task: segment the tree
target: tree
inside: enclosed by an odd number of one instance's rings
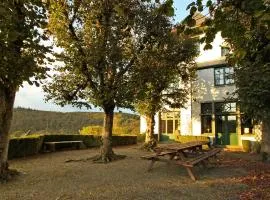
[[[232,51],[227,60],[235,66],[235,81],[237,89],[236,92],[242,110],[251,117],[261,122],[263,126],[262,135],[262,152],[270,154],[270,108],[269,104],[270,98],[270,87],[269,83],[270,79],[270,61],[269,57],[270,53],[270,43],[269,45],[270,35],[269,29],[270,21],[270,2],[267,0],[220,0],[216,2],[209,0],[205,6],[208,8],[210,16],[205,22],[206,27],[205,30],[206,35],[202,38],[202,42],[206,42],[205,48],[211,48],[211,44],[217,32],[221,31],[222,36],[229,45]],[[189,6],[192,16],[197,10],[202,11],[204,7],[201,0],[193,1]]]
[[[135,106],[138,112],[146,117],[147,127],[144,147],[148,149],[153,148],[156,144],[154,137],[154,130],[155,122],[154,118],[157,112],[161,110],[164,106],[169,106],[173,108],[179,108],[184,106],[188,99],[189,89],[189,84],[191,80],[195,75],[195,63],[193,59],[198,53],[196,44],[196,40],[182,33],[179,36],[176,29],[173,31],[173,25],[167,28],[167,33],[160,42],[148,46],[140,57],[136,63],[138,65],[134,80],[139,81],[136,88],[137,96]]]
[[[29,83],[38,85],[38,80],[45,77],[44,73],[46,72],[47,68],[42,65],[45,61],[45,55],[50,49],[41,43],[41,40],[46,40],[46,37],[41,29],[46,25],[46,15],[44,7],[41,1],[37,0],[16,0],[12,1],[4,0],[0,2],[0,21],[1,19],[0,28],[0,78],[0,179],[7,179],[9,175],[8,162],[8,155],[9,131],[11,123],[14,101],[17,89],[22,85],[23,81],[28,81]],[[36,78],[34,80],[30,80],[31,76]]]
[[[172,15],[172,1],[168,0],[163,3],[151,3],[151,1],[127,0],[99,0],[101,1],[89,0],[82,1],[76,0],[71,1],[64,0],[60,1],[50,1],[49,10],[49,24],[50,30],[55,39],[56,45],[60,46],[63,50],[62,54],[58,56],[59,60],[63,61],[64,65],[57,68],[58,73],[54,75],[53,80],[45,89],[48,93],[48,99],[53,99],[57,104],[64,105],[68,103],[79,107],[84,105],[88,107],[92,105],[101,107],[104,111],[104,128],[102,136],[101,154],[97,159],[103,162],[108,162],[118,158],[114,153],[112,149],[112,132],[114,111],[115,107],[129,107],[133,99],[133,95],[130,87],[130,73],[134,68],[134,64],[143,49],[149,44],[156,40],[162,33],[162,27],[160,27],[159,22],[168,16],[165,15]]]

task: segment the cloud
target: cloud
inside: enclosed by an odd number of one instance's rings
[[[41,110],[51,111],[68,112],[73,112],[77,111],[82,112],[90,112],[88,111],[98,112],[102,111],[102,110],[98,108],[94,108],[90,110],[88,110],[85,108],[80,109],[75,107],[69,106],[62,107],[57,105],[52,102],[45,102],[45,94],[42,89],[41,87],[32,86],[27,83],[23,83],[23,87],[20,87],[18,93],[17,91],[14,107],[21,107],[34,109]]]

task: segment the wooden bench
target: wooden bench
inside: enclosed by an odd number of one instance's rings
[[[194,181],[198,179],[197,175],[196,177],[193,171],[193,167],[197,165],[202,163],[205,167],[206,166],[208,161],[209,161],[209,158],[214,157],[222,150],[219,148],[215,148],[217,149],[212,149],[207,152],[204,153],[196,157],[191,159],[192,160],[184,161],[176,161],[177,166],[178,165],[181,165],[186,168],[187,171],[192,180],[194,180]]]
[[[150,171],[152,168],[155,162],[158,161],[168,162],[168,160],[164,159],[161,158],[161,156],[163,157],[167,155],[171,156],[170,157],[170,161],[171,160],[176,156],[177,152],[178,151],[162,151],[164,152],[160,152],[153,154],[145,156],[142,156],[141,159],[151,160],[151,162],[147,170],[148,171]]]
[[[54,152],[56,149],[56,145],[61,144],[68,144],[72,147],[73,146],[77,147],[75,148],[78,149],[82,146],[83,142],[84,141],[59,141],[55,142],[44,142],[44,151],[50,150],[48,151]]]
[[[171,162],[181,166],[185,167],[188,173],[192,180],[194,180],[194,181],[198,179],[195,175],[192,168],[200,163],[201,163],[204,165],[206,165],[206,163],[209,159],[210,158],[215,156],[222,150],[217,148],[216,149],[212,149],[197,156],[193,158],[186,160],[179,160],[183,157],[179,156],[179,151],[169,151],[161,152],[159,153],[141,157],[142,159],[151,160],[151,162],[147,170],[148,171],[150,171],[156,161],[167,162]],[[166,155],[170,155],[170,160],[166,159],[160,158]]]

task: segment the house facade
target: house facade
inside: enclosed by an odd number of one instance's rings
[[[174,139],[176,134],[184,135],[205,136],[209,137],[217,144],[223,145],[242,146],[242,140],[249,140],[253,141],[260,140],[260,133],[259,126],[255,126],[250,118],[244,115],[236,101],[230,98],[235,90],[234,78],[233,74],[234,74],[233,68],[226,63],[226,59],[225,55],[229,53],[219,32],[212,44],[213,48],[209,50],[203,50],[204,45],[200,45],[200,54],[196,60],[198,66],[197,73],[197,80],[191,83],[190,98],[185,108],[174,109],[166,108],[158,113],[155,118],[156,124],[154,133],[160,136],[161,140],[165,138]],[[146,131],[146,122],[143,116],[141,116],[140,131],[142,133]]]

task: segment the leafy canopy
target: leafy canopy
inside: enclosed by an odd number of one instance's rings
[[[195,75],[195,63],[193,59],[198,53],[196,44],[196,40],[189,37],[184,34],[177,35],[176,30],[173,31],[172,26],[161,42],[155,44],[150,46],[144,50],[142,56],[137,60],[138,69],[135,74],[135,76],[141,76],[134,79],[139,81],[136,88],[137,93],[136,108],[139,113],[145,115],[153,115],[166,105],[175,108],[183,107],[187,100],[187,96],[189,93],[189,85],[190,81]]]
[[[212,48],[211,44],[217,32],[221,31],[222,36],[233,52],[228,57],[228,62],[235,64],[235,74],[237,90],[236,91],[237,97],[241,104],[241,109],[251,116],[259,120],[270,117],[270,87],[269,83],[270,79],[270,46],[269,42],[270,38],[270,33],[269,29],[270,21],[270,2],[267,0],[224,0],[216,1],[208,0],[204,6],[202,0],[198,0],[191,3],[188,8],[193,15],[197,11],[202,11],[204,7],[208,9],[210,17],[205,21],[205,30],[206,35],[202,38],[201,42],[205,42],[205,49]]]
[[[62,47],[63,51],[57,58],[65,64],[56,68],[58,73],[54,75],[53,80],[45,89],[48,93],[47,99],[53,99],[58,104],[63,105],[70,103],[76,106],[90,106],[90,104],[102,107],[104,110],[116,107],[129,107],[130,103],[133,99],[133,89],[134,85],[130,87],[131,78],[130,74],[134,68],[134,64],[146,46],[158,40],[164,33],[165,28],[160,25],[160,21],[166,21],[168,17],[173,14],[170,8],[173,2],[169,0],[162,3],[149,1],[129,0],[112,0],[114,1],[105,0],[101,1],[89,0],[82,1],[76,0],[71,1],[64,0],[60,1],[50,1],[49,10],[49,28],[55,39],[56,45]]]
[[[28,81],[30,84],[34,83],[38,85],[37,79],[45,77],[44,73],[49,69],[43,65],[45,61],[46,55],[49,51],[49,47],[44,44],[48,38],[45,36],[44,32],[46,24],[46,11],[43,3],[39,0],[2,0],[0,3],[0,49],[1,47],[0,56],[0,87],[10,88],[14,89],[21,85],[23,81]],[[31,80],[29,79],[35,75],[35,80]]]

